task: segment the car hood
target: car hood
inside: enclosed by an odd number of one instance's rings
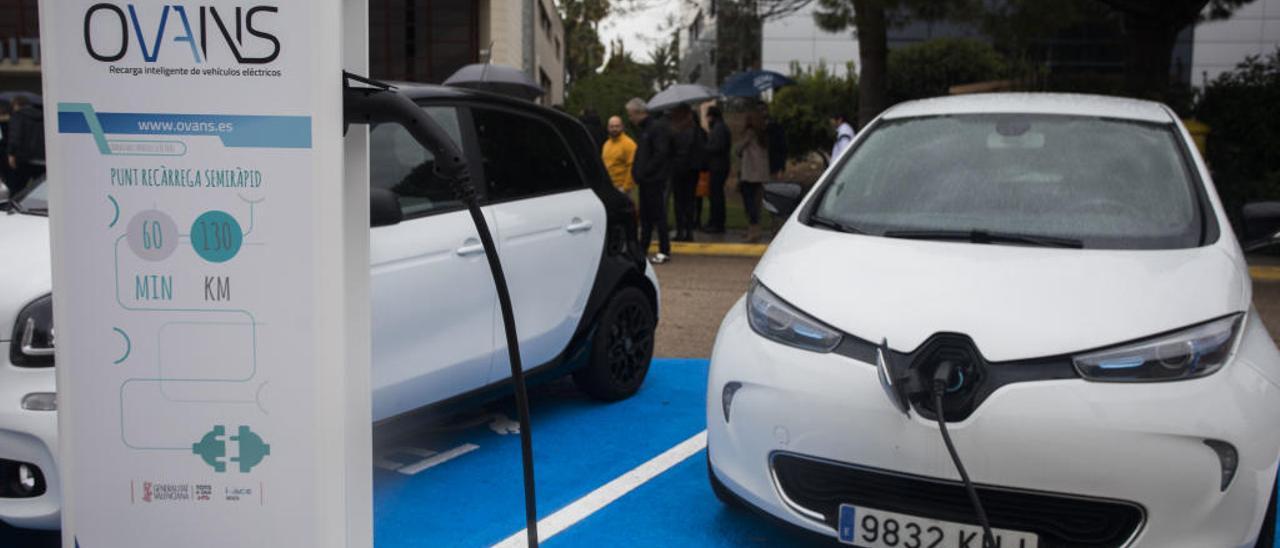
[[[48,218],[41,216],[0,212],[0,267],[0,341],[10,340],[13,330],[13,323],[21,309],[33,300],[51,292],[51,269]]]
[[[777,237],[755,272],[758,279],[778,296],[816,318],[847,333],[878,344],[884,338],[895,351],[912,352],[936,332],[954,332],[970,336],[986,360],[1001,361],[1058,355],[1134,340],[1247,309],[1249,301],[1248,279],[1240,263],[1217,245],[1177,251],[1087,250],[896,239],[840,233],[814,228],[792,221]]]

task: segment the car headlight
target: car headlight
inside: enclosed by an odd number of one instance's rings
[[[840,342],[843,336],[840,332],[807,315],[783,301],[757,281],[753,281],[747,297],[747,303],[749,323],[755,332],[768,339],[801,349],[824,353],[832,351]]]
[[[1235,314],[1175,332],[1145,340],[1074,356],[1073,361],[1076,369],[1085,380],[1111,382],[1144,382],[1177,380],[1201,377],[1214,373],[1226,363],[1242,330],[1243,314]]]
[[[13,365],[25,367],[45,367],[54,365],[54,336],[52,302],[52,295],[45,295],[27,305],[17,316],[10,344],[10,360]]]

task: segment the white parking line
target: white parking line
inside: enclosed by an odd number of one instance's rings
[[[414,475],[422,471],[438,465],[475,450],[480,447],[469,443],[435,455],[417,463],[403,467],[398,470],[401,474],[410,475]]]
[[[415,475],[420,472],[448,461],[475,450],[480,446],[468,443],[440,453],[434,451],[412,447],[399,447],[385,452],[375,458],[374,465],[379,468],[407,475]],[[386,455],[398,455],[408,454],[423,457],[420,461],[408,464],[397,462],[386,457]]]
[[[544,542],[613,502],[638,487],[702,450],[706,447],[706,431],[704,430],[568,505],[538,522],[539,542]],[[519,548],[527,545],[527,529],[521,531],[496,544],[495,547],[512,548]]]

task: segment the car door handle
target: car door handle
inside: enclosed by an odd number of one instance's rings
[[[570,233],[576,233],[588,231],[593,227],[593,223],[588,220],[585,221],[575,217],[566,228],[566,231]]]
[[[462,246],[456,249],[455,252],[458,256],[467,257],[485,253],[483,245],[475,238],[470,238],[463,242]]]

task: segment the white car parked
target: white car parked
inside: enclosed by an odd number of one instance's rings
[[[587,130],[569,116],[530,103],[487,94],[432,86],[399,88],[416,101],[462,145],[498,247],[512,297],[524,365],[532,378],[571,373],[584,392],[606,401],[634,395],[645,379],[652,354],[659,299],[658,281],[637,243],[633,209],[628,199],[613,188]],[[374,421],[385,421],[422,408],[485,400],[510,390],[507,350],[493,282],[471,217],[446,184],[432,177],[432,157],[400,126],[388,124],[371,128],[372,385]],[[41,182],[14,199],[0,215],[0,352],[8,361],[0,366],[0,520],[21,528],[58,528],[60,503],[56,460],[57,432],[46,186]]]
[[[1193,141],[1171,110],[1153,102],[1079,95],[992,94],[931,99],[897,105],[872,122],[802,201],[758,265],[750,292],[724,318],[712,356],[707,399],[709,479],[722,500],[752,506],[799,528],[862,547],[983,546],[976,494],[999,547],[1102,546],[1211,547],[1272,546],[1280,445],[1280,354],[1251,304],[1251,284],[1245,260]]]

